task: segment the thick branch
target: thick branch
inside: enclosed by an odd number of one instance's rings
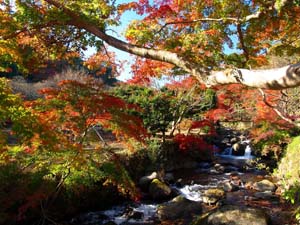
[[[281,90],[283,89],[295,87],[300,85],[300,63],[299,63],[279,68],[264,70],[254,70],[240,69],[234,70],[236,69],[230,69],[222,71],[213,72],[208,78],[206,84],[209,86],[229,84],[236,83],[240,83],[247,86],[252,87],[266,89]],[[236,74],[238,70],[238,75]]]
[[[251,87],[279,90],[294,87],[300,85],[300,63],[280,68],[267,70],[257,70],[237,69],[214,72],[206,78],[200,65],[195,65],[188,61],[183,59],[177,54],[172,52],[136,46],[125,42],[108,35],[101,29],[83,17],[64,6],[63,4],[56,0],[44,0],[51,5],[57,7],[70,17],[69,24],[77,27],[91,33],[98,37],[108,44],[123,51],[142,57],[169,63],[181,68],[195,77],[201,82],[209,86],[224,84],[239,83]],[[258,18],[266,12],[261,10],[253,14],[240,19],[237,21],[233,18],[226,18],[229,20],[235,21],[237,24],[250,21],[250,20]],[[215,21],[222,20],[220,19],[210,19]],[[272,10],[272,8],[268,8],[267,10]]]
[[[249,59],[249,53],[244,41],[244,35],[242,29],[241,24],[237,24],[237,30],[238,36],[241,46],[242,49],[245,57],[247,62]]]
[[[55,0],[44,0],[48,3],[55,6],[63,11],[67,15],[71,18],[69,22],[70,25],[73,25],[85,30],[98,37],[105,42],[111,46],[123,51],[139,56],[172,64],[181,68],[195,76],[197,76],[200,80],[202,76],[199,76],[199,71],[195,68],[187,61],[186,61],[181,58],[175,53],[163,50],[157,50],[138,46],[130,44],[115,38],[107,34],[102,30],[98,27],[91,23],[90,23],[80,16],[67,8],[62,4]]]

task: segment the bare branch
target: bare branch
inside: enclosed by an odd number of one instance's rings
[[[170,25],[183,24],[190,24],[202,22],[224,22],[229,21],[234,22],[238,22],[238,18],[228,17],[224,18],[203,18],[195,20],[190,20],[176,21],[168,22],[161,26],[161,28],[155,33],[160,33],[163,29]]]
[[[263,100],[264,103],[269,107],[273,109],[280,118],[291,124],[295,126],[300,127],[300,123],[298,123],[294,121],[286,116],[279,110],[269,102],[267,101],[265,92],[261,89],[260,88],[258,89],[262,96]]]

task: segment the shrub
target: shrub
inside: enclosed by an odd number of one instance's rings
[[[300,145],[300,136],[293,139],[292,141],[287,147],[285,154],[279,163],[278,168],[274,174],[279,178],[284,192],[283,196],[289,201],[296,206],[296,218],[300,221],[300,182],[299,184],[300,176],[300,157],[299,153]]]
[[[192,135],[177,134],[174,138],[175,144],[176,142],[179,146],[180,151],[184,152],[191,151],[210,151],[212,150],[212,146],[205,141],[202,137],[199,137]]]

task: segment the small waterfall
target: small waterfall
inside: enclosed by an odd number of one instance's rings
[[[223,152],[222,153],[217,156],[219,156],[223,158],[240,159],[245,159],[245,160],[249,159],[253,159],[255,157],[252,154],[252,150],[250,142],[250,140],[245,140],[239,143],[242,145],[245,145],[245,150],[244,155],[242,155],[238,156],[233,154],[233,147],[229,147],[225,148]]]
[[[229,147],[225,149],[222,154],[227,155],[232,155],[233,148],[231,147]]]
[[[247,158],[252,158],[253,156],[251,154],[252,150],[250,146],[251,145],[247,145],[245,149],[245,152],[244,157]]]

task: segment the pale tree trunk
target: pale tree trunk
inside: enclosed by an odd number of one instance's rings
[[[300,85],[300,63],[299,63],[279,68],[260,70],[235,69],[228,69],[223,71],[213,72],[208,77],[206,84],[210,86],[221,84],[226,84],[239,83],[250,87],[266,89],[278,90],[295,87]]]

